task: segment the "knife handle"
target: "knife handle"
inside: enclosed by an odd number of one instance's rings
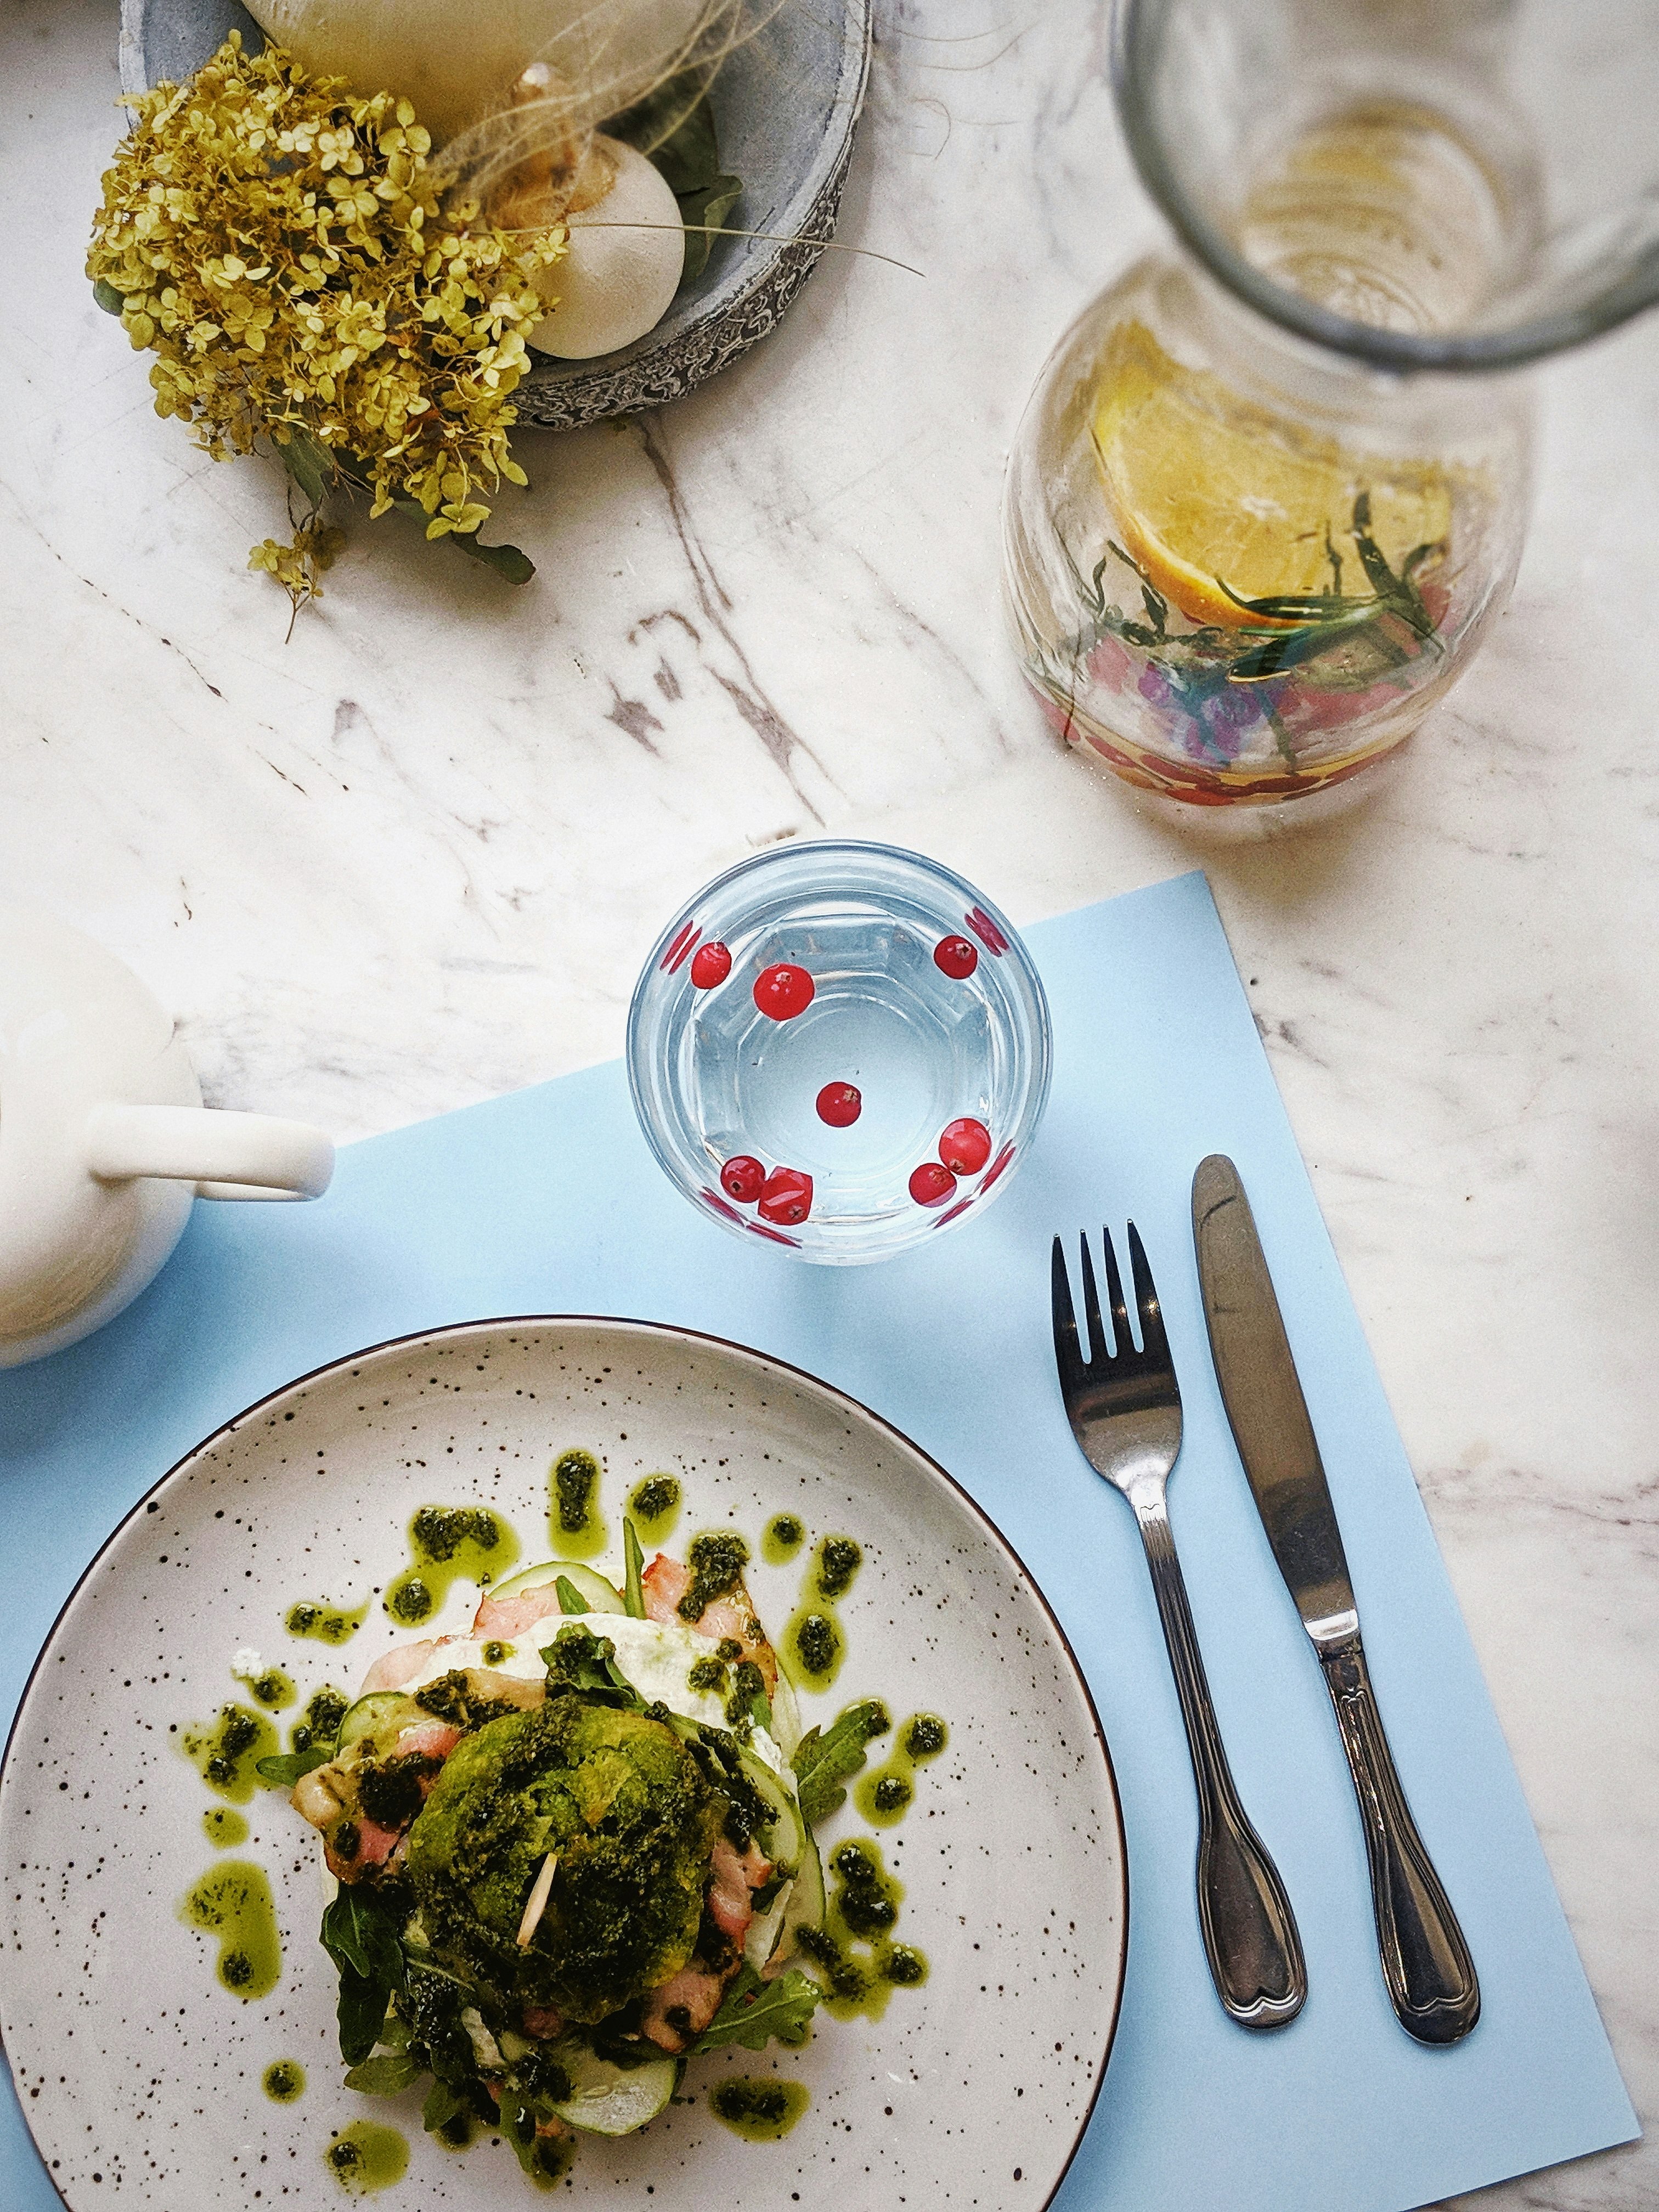
[[[1294,1915],[1277,1869],[1246,1815],[1231,1774],[1212,1703],[1160,1484],[1158,1496],[1133,1499],[1186,1729],[1198,1797],[1200,1834],[1197,1869],[1197,1902],[1203,1943],[1218,1995],[1230,2016],[1245,2027],[1263,2031],[1285,2025],[1301,2010],[1307,1991],[1305,1965]]]
[[[1474,2027],[1480,2011],[1480,1988],[1472,1958],[1452,1906],[1413,1819],[1388,1743],[1359,1638],[1357,1632],[1320,1657],[1358,1798],[1367,1851],[1381,1962],[1390,2001],[1402,2027],[1421,2043],[1444,2045],[1459,2040]]]

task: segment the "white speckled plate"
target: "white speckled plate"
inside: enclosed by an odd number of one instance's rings
[[[863,1694],[947,1717],[949,1750],[918,1773],[915,1802],[880,1841],[906,1889],[898,1931],[931,1961],[924,1987],[895,1991],[881,2021],[821,2019],[806,2050],[694,2060],[684,2087],[694,2098],[623,2142],[583,2141],[572,2195],[704,2212],[710,2202],[853,2212],[1044,2206],[1071,2160],[1098,2090],[1118,2012],[1127,1926],[1125,1851],[1112,1771],[1091,1698],[1058,1625],[1016,1557],[962,1491],[905,1437],[830,1386],[745,1349],[671,1328],[588,1317],[471,1323],[380,1347],[292,1384],[218,1431],[175,1468],[112,1537],[64,1609],[29,1684],[0,1775],[5,1925],[0,2027],[28,2122],[55,2183],[74,2212],[129,2203],[176,2212],[342,2201],[323,2158],[333,2130],[367,2117],[398,2128],[411,2146],[408,2174],[386,2203],[487,2208],[536,2201],[503,2142],[450,2154],[422,2136],[416,2095],[368,2100],[340,2087],[331,1969],[315,1942],[321,1893],[309,1835],[278,1792],[257,1794],[247,1843],[222,1856],[257,1860],[272,1881],[284,1952],[281,1979],[268,1998],[243,2002],[217,1984],[213,1946],[177,1917],[180,1897],[218,1856],[202,1826],[212,1799],[179,1741],[234,1694],[233,1656],[251,1646],[308,1690],[330,1678],[349,1687],[398,1633],[379,1604],[343,1651],[285,1634],[286,1607],[298,1597],[362,1601],[407,1565],[406,1523],[422,1504],[485,1503],[514,1524],[527,1561],[544,1555],[549,1462],[573,1443],[600,1454],[611,1528],[641,1474],[675,1472],[686,1496],[675,1547],[701,1526],[733,1522],[755,1544],[775,1511],[859,1540],[866,1562],[841,1611],[848,1656],[831,1692],[804,1701],[808,1724]],[[714,2120],[700,2092],[726,2074],[778,2071],[808,2086],[811,2106],[785,2141],[750,2145]],[[793,1611],[809,1553],[786,1569],[757,1565],[751,1589],[775,1635]],[[296,2104],[270,2102],[260,2077],[276,2058],[300,2060],[309,2084]],[[470,1619],[477,1589],[459,1583],[438,1622],[448,1629]],[[827,1832],[831,1840],[861,1826],[850,1802]]]

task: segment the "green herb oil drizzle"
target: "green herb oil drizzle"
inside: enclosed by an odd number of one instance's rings
[[[555,1557],[579,1560],[593,1557],[604,1551],[609,1540],[606,1525],[597,1509],[603,1466],[598,1456],[584,1449],[572,1448],[561,1454],[550,1470],[549,1537]]]
[[[203,1815],[203,1826],[208,1839],[218,1848],[232,1848],[246,1841],[249,1832],[248,1823],[242,1814],[227,1807],[215,1807],[208,1809]]]
[[[636,1486],[630,1497],[629,1510],[642,1540],[660,1546],[671,1534],[679,1518],[682,1503],[682,1486],[676,1477],[660,1473],[648,1476]]]
[[[465,1577],[486,1587],[519,1559],[519,1542],[511,1529],[494,1513],[482,1507],[425,1505],[416,1510],[408,1526],[410,1565],[389,1586],[382,1601],[383,1609],[395,1620],[405,1626],[419,1625],[440,1611],[456,1580]]]
[[[352,2195],[368,2195],[391,2186],[402,2179],[409,2166],[408,2142],[395,2130],[371,2121],[359,2120],[334,2135],[324,2154],[325,2163],[343,2188]]]
[[[708,2103],[714,2114],[737,2134],[752,2142],[778,2141],[788,2134],[811,2105],[810,2094],[802,2083],[791,2080],[731,2077],[716,2084],[709,2092]]]
[[[258,1781],[255,1769],[258,1759],[276,1753],[280,1747],[275,1728],[264,1716],[235,1703],[223,1705],[216,1723],[185,1730],[182,1747],[211,1790],[232,1803],[251,1803]]]
[[[299,1601],[290,1606],[283,1623],[289,1634],[337,1646],[348,1642],[368,1617],[368,1601],[354,1609],[332,1607],[325,1601]]]
[[[768,1564],[777,1565],[787,1565],[798,1553],[805,1538],[805,1526],[797,1516],[787,1512],[775,1515],[766,1527],[763,1538],[763,1557]]]
[[[945,1723],[937,1715],[920,1713],[912,1716],[897,1732],[892,1753],[885,1766],[864,1777],[856,1787],[855,1802],[864,1817],[874,1826],[892,1826],[903,1818],[915,1795],[915,1769],[940,1755],[948,1744],[949,1732]]]
[[[264,1998],[276,1987],[281,1974],[281,1946],[270,1883],[263,1869],[252,1863],[234,1861],[220,1864],[202,1878],[180,1902],[179,1917],[190,1925],[218,1939],[220,1949],[216,1976],[222,1987],[243,2001]]]
[[[834,1683],[844,1655],[845,1642],[836,1606],[850,1589],[862,1564],[863,1553],[854,1539],[828,1534],[820,1540],[803,1583],[800,1605],[786,1630],[782,1652],[803,1686],[819,1690]]]
[[[291,2060],[277,2060],[266,2068],[262,2079],[262,2087],[266,2096],[279,2103],[292,2103],[303,2094],[306,2085],[305,2070],[298,2063]]]
[[[895,1987],[917,1986],[927,1979],[928,1964],[921,1950],[893,1940],[904,1889],[883,1864],[880,1849],[872,1839],[854,1839],[839,1845],[830,1857],[829,1870],[836,1879],[822,1932],[804,1928],[797,1933],[799,1948],[817,1967],[827,1990],[826,2008],[837,2017],[880,2019]]]

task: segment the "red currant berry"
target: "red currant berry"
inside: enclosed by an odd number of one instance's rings
[[[857,1120],[861,1111],[861,1094],[854,1085],[844,1082],[836,1082],[825,1085],[817,1096],[816,1107],[818,1116],[826,1124],[834,1127],[847,1127]]]
[[[936,945],[933,954],[934,963],[943,973],[955,980],[963,980],[972,975],[978,964],[979,956],[977,948],[963,936],[951,936],[943,939]]]
[[[781,1167],[767,1178],[759,1195],[758,1211],[764,1220],[786,1227],[796,1226],[805,1221],[810,1214],[813,1194],[813,1179],[805,1172]]]
[[[720,1172],[720,1183],[728,1196],[742,1204],[753,1204],[759,1199],[767,1179],[763,1164],[752,1156],[740,1155],[727,1160]]]
[[[753,994],[756,1006],[762,1013],[781,1023],[803,1013],[816,994],[812,978],[805,969],[788,963],[775,963],[763,970],[754,983]]]
[[[913,1200],[921,1206],[933,1207],[944,1204],[957,1190],[957,1179],[949,1169],[937,1161],[927,1161],[918,1166],[908,1177],[908,1191]]]
[[[690,976],[694,988],[703,990],[711,989],[724,981],[731,971],[732,958],[726,945],[717,940],[711,940],[700,946],[691,960]]]
[[[974,1175],[982,1169],[991,1155],[991,1138],[984,1125],[973,1118],[954,1120],[942,1132],[939,1145],[939,1156],[944,1165],[957,1175]]]

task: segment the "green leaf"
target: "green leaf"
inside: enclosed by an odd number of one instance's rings
[[[793,2047],[805,2042],[815,2009],[823,1994],[815,1982],[795,1968],[788,1969],[773,1982],[765,1984],[752,1967],[745,1963],[732,1984],[714,2019],[691,2047],[697,2053],[738,2045],[754,2051],[762,2051],[771,2039]]]
[[[319,1940],[337,1966],[352,1970],[362,1978],[383,1981],[389,1990],[401,1986],[404,1978],[403,1954],[394,1918],[379,1899],[360,1885],[343,1885],[324,1911]]]
[[[846,1708],[825,1735],[815,1727],[800,1741],[792,1762],[797,1778],[800,1811],[809,1826],[815,1827],[844,1802],[846,1792],[840,1785],[865,1767],[868,1742],[890,1729],[890,1717],[881,1702],[872,1698]]]
[[[301,426],[295,425],[280,434],[273,432],[273,442],[279,460],[313,509],[320,506],[332,483],[336,466],[328,449]]]
[[[624,1601],[629,1616],[637,1619],[646,1618],[642,1591],[643,1554],[632,1519],[625,1516],[623,1522],[625,1559],[625,1578]]]
[[[422,2111],[422,2126],[428,2132],[436,2132],[471,2108],[450,2085],[435,2079],[424,2100]]]
[[[337,2014],[341,2055],[349,2067],[367,2060],[378,2045],[387,2010],[389,1994],[382,1982],[359,1975],[349,1966],[341,1966]]]
[[[313,1747],[304,1752],[270,1756],[258,1761],[255,1771],[267,1784],[291,1790],[303,1776],[329,1763],[332,1754],[331,1747]]]
[[[405,2052],[390,2052],[369,2057],[350,2067],[345,2076],[345,2087],[368,2095],[385,2096],[398,2094],[412,2085],[423,2069]]]
[[[741,195],[744,187],[739,178],[723,172],[708,185],[677,196],[685,234],[682,283],[701,274],[707,263],[715,239]]]
[[[570,1581],[562,1575],[556,1578],[555,1586],[562,1613],[566,1615],[585,1615],[592,1609]]]
[[[475,533],[453,532],[448,540],[458,550],[490,568],[506,581],[517,586],[527,583],[535,574],[534,563],[518,547],[509,544],[484,545]]]
[[[106,313],[119,318],[125,312],[125,295],[101,277],[94,280],[93,288],[95,304]]]

